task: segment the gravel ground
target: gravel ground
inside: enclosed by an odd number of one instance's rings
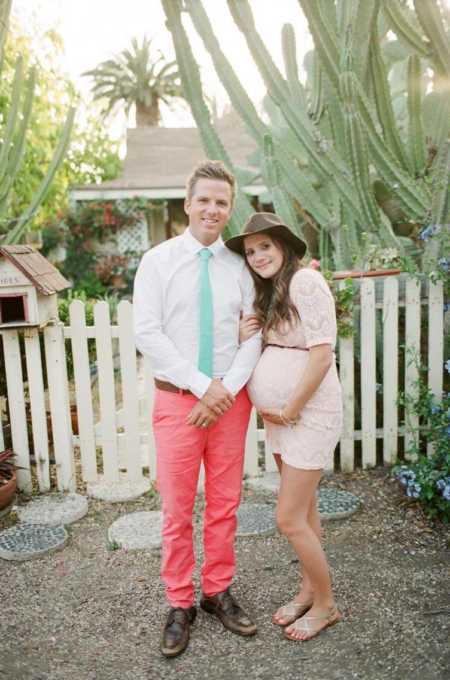
[[[449,580],[448,531],[442,526],[431,526],[414,507],[405,505],[395,483],[381,469],[325,479],[323,484],[349,490],[361,498],[363,505],[359,512],[348,519],[325,523],[325,546],[332,569],[337,599],[345,618],[343,622],[306,644],[284,641],[280,630],[269,622],[272,612],[294,594],[299,565],[283,536],[242,538],[237,541],[238,570],[233,592],[260,625],[257,636],[245,640],[225,630],[218,621],[200,611],[192,631],[191,644],[185,655],[168,661],[160,656],[158,649],[160,630],[167,610],[159,578],[159,552],[108,550],[106,534],[108,527],[123,512],[158,509],[158,498],[152,493],[133,503],[113,505],[90,501],[89,515],[70,527],[70,541],[62,551],[29,562],[15,563],[0,560],[0,679],[7,680],[169,680],[182,677],[192,680],[215,678],[219,680],[338,680],[362,679],[436,680],[448,678],[450,598],[446,589]],[[273,494],[246,490],[246,500],[274,504]],[[197,554],[201,558],[200,531],[201,497],[197,504]],[[12,523],[9,517],[0,527]]]

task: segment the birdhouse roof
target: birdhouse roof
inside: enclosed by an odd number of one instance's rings
[[[0,246],[0,255],[6,258],[24,274],[36,288],[39,292],[45,295],[49,295],[71,287],[71,283],[66,279],[62,275],[48,260],[32,247],[27,245],[11,245],[7,246]]]

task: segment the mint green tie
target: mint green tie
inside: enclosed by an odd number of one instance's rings
[[[199,343],[198,366],[199,370],[207,376],[212,377],[213,373],[213,308],[212,293],[209,276],[209,259],[213,254],[207,247],[199,251],[200,261],[200,290],[199,301],[200,305],[199,322]]]

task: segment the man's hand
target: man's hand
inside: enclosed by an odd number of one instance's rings
[[[218,420],[218,416],[210,409],[206,405],[199,401],[192,410],[189,415],[187,419],[187,424],[192,425],[196,427],[207,427],[214,423]]]
[[[220,379],[216,378],[212,380],[212,381],[208,389],[201,399],[201,402],[211,410],[218,416],[220,416],[228,410],[230,409],[234,401],[234,396],[225,388]]]

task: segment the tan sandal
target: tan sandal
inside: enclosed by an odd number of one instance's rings
[[[290,635],[289,631],[284,630],[284,635],[287,639],[299,642],[304,642],[313,638],[327,628],[332,626],[341,621],[342,616],[336,608],[333,608],[329,614],[321,616],[313,617],[304,616],[293,622],[292,629],[298,632],[305,632],[309,635],[304,638],[300,638]],[[313,621],[324,621],[325,623],[317,628],[309,623]]]
[[[281,626],[288,626],[306,613],[312,607],[312,602],[308,603],[300,603],[293,601],[279,608],[272,618],[272,623]],[[283,619],[283,622],[277,621],[276,618]]]

